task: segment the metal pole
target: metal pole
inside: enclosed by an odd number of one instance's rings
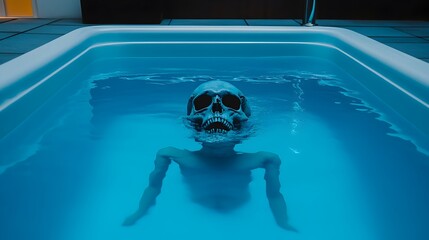
[[[307,27],[315,26],[316,24],[316,19],[315,15],[316,9],[316,0],[306,0],[305,14],[304,17],[302,24],[304,26],[309,26]]]

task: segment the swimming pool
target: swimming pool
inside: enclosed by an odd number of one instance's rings
[[[0,120],[1,124],[0,135],[0,207],[1,239],[218,239],[284,239],[427,239],[429,235],[426,225],[429,219],[429,155],[428,64],[350,31],[336,28],[232,27],[90,27],[75,31],[19,58],[0,66]],[[288,232],[277,227],[270,213],[266,198],[263,171],[257,170],[252,173],[251,198],[241,206],[228,213],[214,211],[192,202],[178,166],[171,165],[156,206],[133,227],[122,227],[121,223],[137,206],[139,198],[147,182],[157,150],[169,146],[194,150],[200,148],[183,123],[189,96],[198,85],[209,80],[221,80],[233,83],[249,98],[255,133],[236,148],[240,152],[270,151],[278,154],[282,160],[280,179],[288,208],[290,222],[299,232]]]

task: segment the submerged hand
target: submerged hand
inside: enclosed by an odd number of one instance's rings
[[[138,214],[133,214],[131,215],[125,219],[123,223],[121,224],[124,226],[131,226],[135,224],[138,220],[140,217],[140,215]]]
[[[290,231],[298,233],[298,230],[292,226],[287,223],[284,223],[280,224],[279,222],[279,226],[284,229]]]

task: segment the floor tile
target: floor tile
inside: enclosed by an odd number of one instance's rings
[[[0,64],[2,64],[15,58],[21,55],[22,54],[4,54],[0,53]]]
[[[243,19],[173,19],[170,24],[171,25],[217,25],[221,26],[232,25],[240,25],[242,26],[247,25]]]
[[[50,23],[50,25],[75,25],[73,26],[80,25],[78,26],[83,25],[87,25],[89,24],[84,24],[81,19],[61,19]]]
[[[170,23],[172,19],[163,19],[160,24],[161,25],[170,25]]]
[[[27,19],[17,19],[0,24],[0,31],[3,32],[22,32],[30,30],[41,26],[49,23],[55,21],[54,19],[29,19],[25,18]]]
[[[386,43],[386,45],[390,46],[396,49],[420,59],[428,59],[429,57],[429,43]]]
[[[82,27],[85,27],[83,26],[77,26],[67,25],[69,26],[63,25],[47,25],[40,27],[27,32],[25,33],[29,33],[48,34],[65,34]]]
[[[429,27],[406,27],[401,28],[395,28],[397,29],[404,32],[415,36],[422,37],[429,37]]]
[[[27,52],[44,44],[50,41],[59,37],[61,35],[43,34],[18,34],[18,35],[5,39],[0,42],[0,53],[23,53]]]
[[[2,23],[14,20],[14,18],[0,18],[0,23]]]
[[[247,22],[249,26],[299,26],[300,24],[294,20],[286,19],[246,19],[246,23]]]
[[[27,31],[40,26],[41,25],[35,24],[24,24],[5,22],[7,23],[4,23],[0,24],[0,31],[3,32],[17,32],[15,33]]]
[[[19,24],[32,24],[41,25],[48,24],[52,22],[56,21],[56,19],[38,18],[19,18],[21,19],[16,19],[10,22],[10,23]]]
[[[427,43],[428,41],[422,38],[412,37],[370,37],[373,39],[380,42],[385,43]]]
[[[382,37],[380,36],[387,37],[412,37],[412,35],[403,32],[389,27],[346,27],[346,28],[364,35],[371,37]]]
[[[10,33],[4,32],[0,32],[0,40],[11,36],[15,34],[17,33]],[[0,43],[1,45],[1,41]]]
[[[319,19],[321,20],[316,20],[317,24],[321,26],[360,26],[365,27],[363,26],[380,27],[398,27],[415,26],[423,26],[421,27],[428,26],[429,28],[429,22],[427,21],[405,21],[383,20],[329,20]]]

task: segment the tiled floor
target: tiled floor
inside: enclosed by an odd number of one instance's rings
[[[318,20],[318,26],[330,26],[347,28],[367,36],[406,53],[423,60],[429,62],[429,21],[381,21],[359,20]],[[73,30],[87,25],[81,23],[81,19],[10,19],[0,18],[0,64],[6,62]],[[164,19],[161,24],[164,25],[212,25],[275,26],[300,26],[300,20],[284,19],[277,20],[241,19],[202,19],[198,20],[178,19]]]

